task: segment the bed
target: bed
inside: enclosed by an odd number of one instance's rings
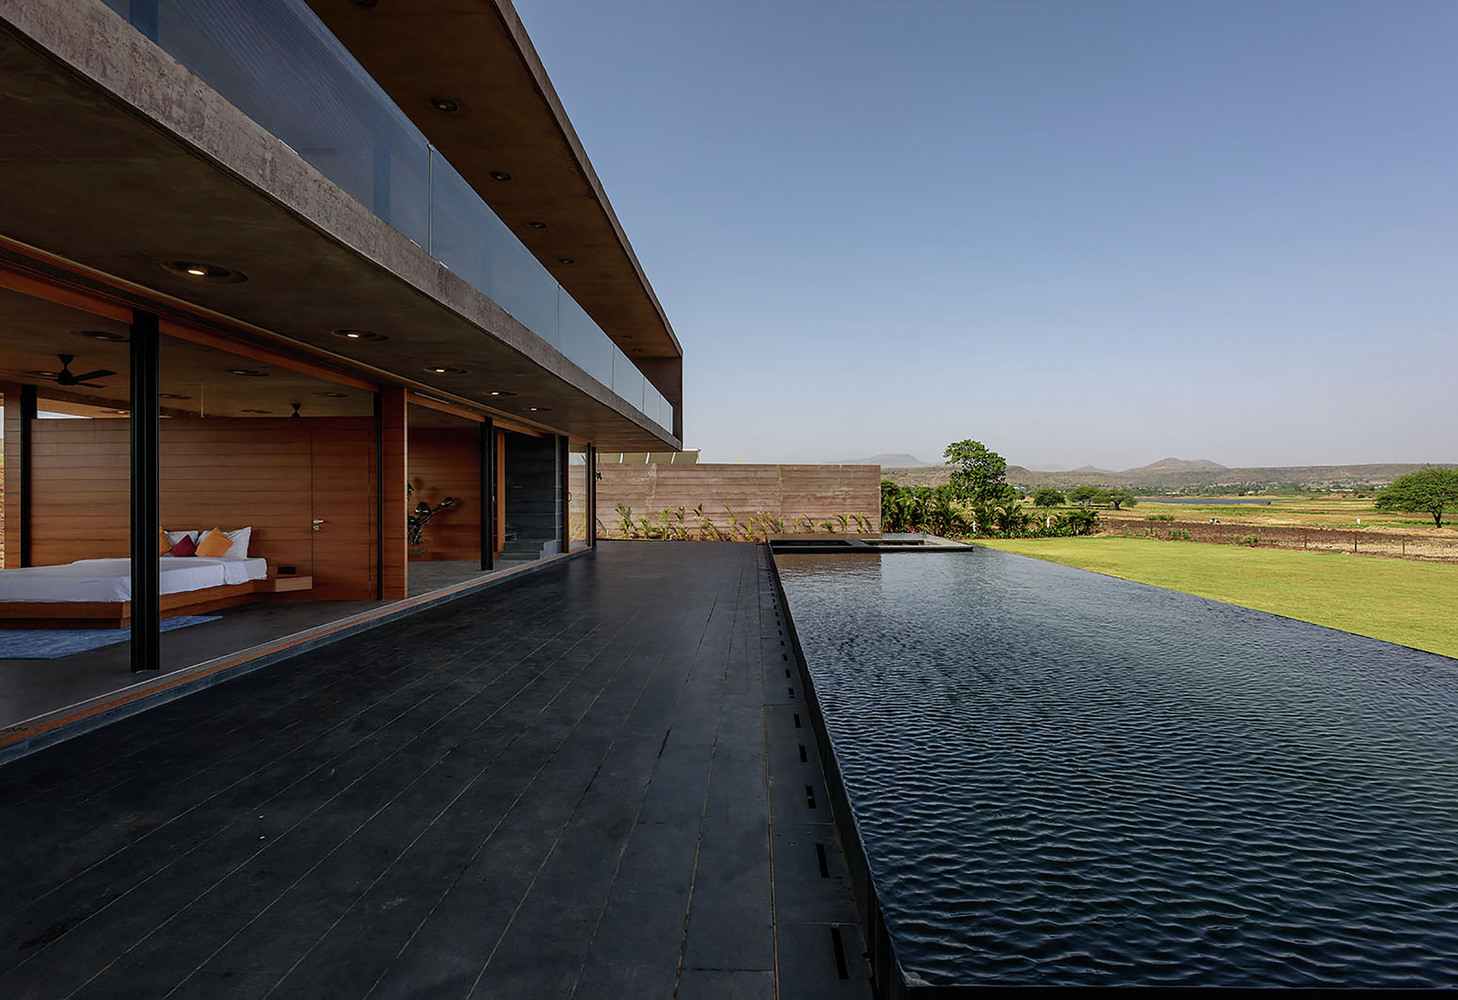
[[[129,624],[131,592],[130,560],[125,558],[81,559],[68,564],[0,570],[0,627],[58,627],[70,624],[92,627],[123,627]],[[160,556],[159,560],[161,607],[164,616],[209,610],[246,600],[269,587],[267,560],[260,558],[223,558]]]

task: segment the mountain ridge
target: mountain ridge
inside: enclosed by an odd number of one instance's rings
[[[857,460],[843,460],[826,463],[832,465],[879,465],[884,467],[907,468],[935,467],[934,463],[923,462],[910,453],[884,453]]]

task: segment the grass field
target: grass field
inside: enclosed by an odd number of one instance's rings
[[[1184,504],[1162,503],[1155,499],[1143,500],[1135,507],[1119,515],[1136,519],[1153,514],[1173,514],[1177,519],[1203,521],[1213,516],[1227,523],[1349,529],[1358,527],[1407,533],[1441,533],[1433,524],[1431,515],[1377,510],[1370,498],[1356,498],[1340,494],[1315,497],[1272,497],[1267,504]],[[1445,516],[1443,534],[1454,535],[1454,529],[1447,526],[1451,517],[1458,524],[1458,514]]]
[[[1458,565],[1414,562],[1338,554],[1098,536],[1084,538],[979,540],[978,544],[1280,615],[1458,658]]]

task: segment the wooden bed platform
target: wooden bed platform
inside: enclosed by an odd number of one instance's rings
[[[131,601],[123,602],[0,602],[0,628],[21,629],[49,629],[82,628],[97,629],[130,627]],[[160,596],[162,618],[207,612],[245,603],[271,594],[312,590],[313,581],[311,576],[286,576]]]

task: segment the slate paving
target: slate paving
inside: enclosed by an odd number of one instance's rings
[[[330,645],[0,766],[0,997],[696,997],[869,998],[869,974],[802,693],[761,546],[729,543],[604,542],[596,554]]]

